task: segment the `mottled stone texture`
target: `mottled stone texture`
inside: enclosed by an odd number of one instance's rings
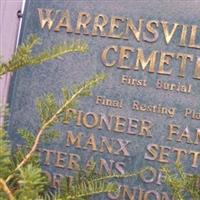
[[[119,40],[110,38],[96,37],[66,33],[63,29],[59,32],[49,31],[47,29],[41,30],[37,10],[37,8],[68,9],[70,13],[73,26],[75,25],[78,12],[81,11],[88,12],[94,15],[101,13],[110,17],[115,16],[128,17],[137,22],[138,18],[142,18],[146,21],[151,20],[167,21],[171,24],[177,22],[181,24],[195,24],[199,25],[200,12],[199,1],[139,1],[128,0],[126,1],[114,0],[106,1],[98,0],[92,1],[82,0],[78,1],[36,0],[32,0],[27,2],[23,26],[21,34],[21,40],[24,40],[29,34],[33,33],[42,38],[42,44],[33,51],[37,52],[43,50],[54,44],[68,41],[81,40],[86,41],[89,46],[89,52],[82,54],[77,53],[65,55],[62,59],[51,61],[36,67],[32,67],[20,70],[16,73],[12,82],[10,101],[11,110],[9,122],[9,133],[13,143],[21,143],[22,141],[16,132],[17,128],[27,128],[35,133],[39,126],[38,116],[35,107],[36,98],[41,96],[49,92],[53,92],[59,98],[60,88],[74,84],[78,84],[88,79],[94,74],[98,72],[104,72],[108,75],[107,79],[93,90],[93,96],[82,98],[79,103],[79,108],[85,112],[90,112],[103,113],[107,115],[119,115],[127,118],[146,119],[153,123],[151,139],[135,135],[129,135],[125,133],[116,133],[112,131],[92,129],[88,129],[82,126],[78,127],[72,122],[68,125],[57,125],[60,132],[60,138],[43,147],[49,149],[70,153],[80,154],[83,166],[89,158],[93,155],[98,164],[100,158],[106,159],[108,163],[112,160],[124,163],[126,172],[140,169],[147,165],[159,168],[160,164],[156,161],[148,161],[143,158],[146,151],[146,146],[151,143],[171,147],[175,147],[190,150],[199,151],[199,145],[191,145],[184,142],[168,141],[167,136],[168,124],[173,123],[177,124],[183,129],[188,125],[192,135],[199,125],[199,121],[188,118],[184,118],[184,111],[187,106],[197,110],[199,109],[200,81],[192,79],[192,75],[193,68],[188,67],[187,70],[188,75],[182,79],[177,77],[178,69],[173,68],[174,72],[171,76],[164,76],[153,73],[151,74],[146,71],[123,70],[115,68],[107,68],[102,64],[100,56],[103,49],[109,45],[119,45],[130,46],[134,48],[143,48],[147,55],[153,50],[175,52],[183,52],[197,55],[199,50],[178,47],[179,35],[175,35],[170,45],[166,45],[162,34],[157,42],[153,44],[142,42],[138,42],[131,36],[129,40]],[[89,136],[92,132],[98,139],[98,146],[101,136],[116,139],[118,138],[130,141],[128,148],[130,156],[116,155],[112,155],[107,153],[91,152],[90,150],[76,149],[73,147],[66,147],[66,134],[69,129],[76,133],[80,131],[84,133],[84,136]],[[174,117],[148,112],[132,111],[131,106],[133,100],[137,100],[145,104],[156,105],[160,104],[164,106],[172,107],[176,107],[176,113]],[[193,86],[191,94],[183,94],[171,91],[155,90],[155,83],[158,79],[163,81],[189,83]],[[123,108],[113,108],[100,105],[95,105],[95,95],[105,96],[108,98],[119,99],[123,99]],[[130,178],[122,181],[130,187],[139,186],[146,189],[153,189],[166,191],[163,185],[159,185],[155,183],[149,184],[145,184],[139,179]],[[142,88],[120,84],[120,77],[125,74],[137,79],[146,79],[148,83],[147,87]],[[182,157],[182,162],[190,172],[200,172],[199,162],[197,168],[191,168],[192,157],[187,155]],[[53,173],[67,174],[66,168],[59,168],[52,165],[43,167]],[[169,160],[174,161],[174,155],[170,149]],[[107,199],[107,197],[100,197],[96,199]],[[51,164],[56,160],[52,157]],[[147,199],[157,199],[152,196]]]

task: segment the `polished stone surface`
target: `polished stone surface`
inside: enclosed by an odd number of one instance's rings
[[[159,24],[159,31],[160,35],[157,43],[137,42],[131,35],[129,40],[122,40],[105,37],[93,37],[89,35],[66,33],[63,29],[59,32],[49,31],[45,28],[41,30],[38,17],[37,8],[67,9],[70,13],[73,27],[75,26],[77,15],[80,11],[87,12],[94,16],[101,13],[109,17],[114,16],[127,17],[132,19],[136,22],[140,17],[146,21],[150,20],[167,21],[171,24],[176,22],[180,24],[199,24],[200,10],[199,1],[133,1],[129,0],[125,1],[114,0],[106,1],[97,0],[93,1],[57,1],[33,0],[27,2],[24,18],[24,24],[21,34],[22,41],[31,33],[38,35],[42,40],[42,44],[33,51],[37,52],[54,44],[69,41],[79,40],[87,42],[89,46],[89,52],[83,54],[77,53],[65,55],[62,59],[47,62],[41,65],[20,70],[16,73],[12,83],[12,87],[10,97],[10,103],[11,111],[9,124],[9,134],[14,144],[23,142],[16,132],[17,128],[27,128],[36,133],[39,126],[39,121],[35,106],[36,98],[52,91],[59,100],[60,88],[66,86],[70,87],[74,84],[79,84],[88,79],[94,74],[98,72],[103,72],[107,74],[108,78],[93,90],[93,96],[82,98],[79,102],[79,109],[85,112],[90,112],[102,113],[108,115],[118,115],[128,118],[144,119],[152,122],[153,125],[151,131],[153,137],[144,137],[122,133],[118,133],[104,129],[100,130],[96,128],[88,129],[82,126],[78,127],[72,122],[68,125],[57,125],[61,135],[60,138],[45,146],[40,147],[43,148],[81,155],[81,162],[83,168],[89,158],[93,155],[98,165],[100,158],[106,159],[109,163],[111,159],[115,162],[123,162],[125,172],[130,172],[141,169],[148,165],[158,168],[163,165],[156,161],[145,160],[144,157],[148,144],[157,144],[153,151],[160,146],[166,146],[170,148],[180,148],[188,151],[193,150],[199,152],[199,145],[189,144],[184,141],[180,142],[167,140],[168,125],[174,123],[180,126],[182,130],[188,126],[194,139],[195,129],[199,127],[199,120],[194,120],[184,117],[184,110],[189,107],[199,112],[200,81],[192,78],[194,67],[191,62],[187,67],[187,75],[183,78],[177,77],[178,71],[178,66],[177,61],[172,60],[173,72],[171,76],[166,76],[155,73],[149,73],[146,71],[123,70],[116,67],[110,68],[106,67],[102,64],[100,55],[103,49],[110,45],[132,46],[135,49],[142,48],[147,55],[154,50],[169,52],[179,52],[193,54],[198,56],[199,49],[180,47],[177,45],[180,37],[178,31],[175,35],[169,45],[165,44],[162,31]],[[88,137],[92,132],[97,139],[97,147],[102,136],[109,138],[129,141],[128,150],[130,156],[124,156],[122,152],[118,155],[98,152],[100,151],[93,152],[90,150],[76,149],[72,146],[66,147],[66,134],[70,129],[76,133],[80,131],[84,133],[84,137]],[[168,115],[161,115],[157,113],[136,111],[131,109],[132,101],[138,101],[143,104],[154,105],[159,105],[176,108],[176,113],[172,118]],[[190,94],[156,89],[154,84],[159,80],[172,83],[191,84],[193,89]],[[122,182],[130,187],[139,187],[149,190],[166,191],[163,185],[157,184],[155,180],[152,184],[145,184],[139,179],[129,178]],[[96,96],[104,96],[111,99],[123,100],[123,108],[118,108],[95,104]],[[148,86],[142,87],[130,86],[120,83],[121,76],[127,75],[139,80],[146,80]],[[197,167],[191,167],[192,160],[192,156],[188,154],[180,158],[182,162],[188,171],[195,173],[200,171],[200,158],[197,162]],[[64,174],[70,172],[63,168],[54,167],[51,163],[51,166],[43,166],[45,170],[55,173]],[[171,150],[164,149],[169,153],[168,159],[173,166],[175,159],[175,153]],[[147,199],[156,199],[153,193]],[[108,199],[103,196],[96,199]],[[198,34],[197,41],[199,41],[200,34]],[[52,163],[56,160],[52,157]],[[114,172],[117,172],[114,167]]]

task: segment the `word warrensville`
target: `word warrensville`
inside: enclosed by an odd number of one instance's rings
[[[190,25],[175,23],[170,23],[166,21],[140,19],[136,21],[131,18],[116,16],[109,16],[102,14],[93,15],[87,12],[79,12],[75,18],[75,24],[71,17],[69,10],[60,10],[37,8],[38,12],[40,27],[44,29],[52,30],[56,32],[64,31],[68,33],[71,33],[110,38],[125,40],[133,40],[139,43],[140,42],[154,43],[158,42],[161,43],[163,39],[166,45],[172,44],[178,47],[187,48],[200,49],[200,40],[198,44],[199,34],[199,27],[196,25]],[[179,77],[185,77],[188,73],[192,73],[192,78],[200,80],[200,58],[192,54],[176,52],[167,52],[155,50],[149,52],[148,48],[145,52],[142,48],[135,48],[131,46],[125,46],[111,45],[102,50],[101,59],[104,65],[109,68],[114,67],[125,70],[133,70],[137,71],[140,70],[147,71],[150,73],[157,73],[163,75],[170,75],[174,74]]]

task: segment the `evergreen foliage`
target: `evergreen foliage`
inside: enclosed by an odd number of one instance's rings
[[[2,128],[0,128],[0,178],[4,179],[11,173],[12,169],[11,154],[11,150],[9,142],[6,137],[6,131]]]
[[[60,136],[59,132],[55,129],[54,125],[68,121],[73,118],[73,115],[66,115],[66,110],[70,108],[75,108],[80,97],[89,96],[92,90],[98,83],[106,78],[104,74],[96,74],[89,80],[80,85],[76,85],[71,88],[61,88],[62,98],[59,103],[56,100],[55,95],[51,93],[37,99],[36,106],[40,120],[40,125],[38,130],[35,134],[23,127],[17,131],[24,140],[27,145],[14,150],[14,154],[4,127],[0,127],[0,200],[85,200],[94,195],[109,192],[116,192],[117,188],[115,184],[109,181],[110,179],[131,177],[139,175],[143,170],[136,173],[132,173],[123,175],[116,174],[106,175],[100,175],[95,172],[95,165],[91,165],[88,170],[78,172],[74,177],[72,182],[69,178],[64,179],[58,191],[54,192],[49,190],[49,184],[46,177],[42,171],[39,161],[39,156],[36,150],[41,142],[50,142]],[[89,49],[85,43],[67,43],[55,46],[48,50],[36,55],[31,54],[34,46],[40,43],[40,39],[38,37],[31,35],[26,42],[17,48],[16,52],[8,63],[0,63],[0,77],[8,72],[12,72],[25,66],[36,65],[43,62],[57,58],[69,52],[77,52],[84,53]],[[177,164],[177,173],[173,173],[169,168],[162,168],[166,177],[165,182],[171,189],[176,200],[187,200],[189,195],[194,200],[200,199],[200,177],[196,175],[187,176],[180,164]],[[7,115],[7,106],[0,105],[0,117]]]
[[[107,181],[108,178],[111,179],[111,174],[110,176],[106,176],[100,175],[95,172],[95,163],[93,166],[94,168],[91,167],[86,170],[88,171],[80,171],[74,178],[74,179],[71,184],[64,181],[61,186],[61,190],[62,191],[57,194],[57,198],[59,198],[63,200],[85,200],[89,197],[93,195],[96,195],[109,192],[113,192],[117,190],[117,185],[114,184]],[[101,181],[99,178],[101,177]],[[68,186],[68,187],[65,186],[69,185]]]
[[[199,175],[189,174],[186,173],[183,167],[180,163],[176,163],[176,169],[175,173],[172,169],[165,167],[162,170],[165,176],[165,182],[167,186],[171,189],[173,196],[175,200],[186,200],[190,199],[195,200],[199,200],[200,198],[200,177]]]
[[[47,181],[45,176],[43,175],[40,167],[31,163],[28,164],[19,170],[19,174],[17,178],[18,179],[17,184],[18,182],[18,188],[15,193],[16,199],[24,200],[33,199],[37,199],[44,191],[47,184]]]
[[[105,176],[99,175],[95,173],[94,169],[79,173],[71,184],[65,182],[65,187],[63,187],[56,193],[49,192],[49,184],[46,177],[42,172],[39,162],[39,156],[37,152],[37,149],[41,141],[48,141],[59,136],[59,133],[54,129],[54,125],[63,121],[64,116],[66,121],[70,119],[74,116],[65,116],[65,112],[68,108],[72,108],[76,106],[77,100],[81,97],[90,95],[92,88],[105,79],[105,74],[96,74],[89,80],[78,86],[73,86],[72,89],[64,88],[62,90],[63,98],[61,102],[57,103],[53,94],[48,94],[42,98],[38,98],[36,105],[40,119],[40,127],[37,133],[33,133],[24,128],[19,129],[18,132],[26,143],[26,146],[22,146],[18,149],[14,149],[14,153],[9,141],[4,127],[0,127],[0,200],[45,200],[49,199],[60,200],[74,200],[72,199],[81,200],[85,199],[93,195],[108,192],[116,191],[116,186],[113,184],[106,181],[110,178],[122,178],[122,176],[117,175]],[[26,42],[20,46],[18,48],[15,54],[8,63],[0,63],[0,77],[7,72],[12,72],[28,65],[38,64],[58,57],[66,53],[73,52],[85,52],[87,49],[87,45],[83,43],[73,43],[58,45],[53,47],[49,50],[38,54],[39,55],[32,55],[32,48],[41,41],[36,36],[30,36]],[[0,111],[0,116],[4,115],[6,111],[1,108]],[[134,176],[131,174],[127,176]]]
[[[43,63],[46,61],[52,60],[58,58],[66,53],[75,52],[85,53],[88,49],[88,47],[86,43],[80,42],[64,43],[57,45],[54,46],[49,49],[39,53],[40,54],[34,55],[33,55],[32,51],[35,46],[41,43],[41,39],[34,35],[30,35],[26,41],[25,43],[18,47],[15,53],[10,60],[6,63],[0,63],[0,77],[4,74],[8,72],[12,72],[29,65],[35,65]]]

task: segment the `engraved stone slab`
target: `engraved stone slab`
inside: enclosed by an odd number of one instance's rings
[[[103,1],[86,1],[28,0],[26,5],[21,36],[21,42],[30,34],[35,34],[42,38],[43,43],[34,51],[36,52],[62,42],[79,40],[88,42],[89,52],[84,54],[72,53],[66,55],[61,59],[47,62],[37,67],[26,68],[18,71],[13,79],[10,95],[10,101],[11,113],[9,121],[9,134],[14,144],[23,142],[16,132],[17,128],[27,128],[36,133],[39,126],[39,119],[35,107],[36,98],[50,92],[54,93],[59,101],[60,89],[65,86],[69,87],[75,84],[79,84],[88,79],[97,72],[103,72],[107,74],[107,79],[94,88],[92,96],[82,98],[76,111],[78,117],[67,125],[63,124],[56,125],[60,133],[60,138],[47,145],[41,145],[42,167],[51,174],[52,181],[55,186],[62,175],[66,175],[79,168],[84,169],[91,158],[96,161],[98,171],[121,174],[141,169],[147,166],[152,166],[144,175],[137,178],[129,178],[119,182],[121,193],[117,195],[98,196],[97,199],[157,199],[171,199],[171,195],[165,187],[162,180],[162,175],[159,169],[165,164],[173,165],[176,161],[180,161],[189,173],[200,173],[200,127],[199,123],[200,117],[200,61],[199,57],[200,41],[199,25],[200,9],[198,1],[166,1],[161,3],[157,1],[121,1],[117,0]],[[79,141],[73,143],[73,139]]]

